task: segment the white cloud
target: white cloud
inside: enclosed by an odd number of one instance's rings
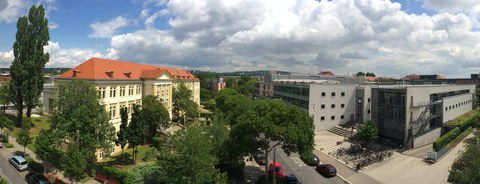
[[[48,52],[50,56],[50,62],[46,63],[46,67],[72,67],[76,66],[85,61],[93,57],[106,58],[108,58],[103,54],[93,49],[84,48],[84,49],[79,48],[69,49],[62,49],[59,44],[58,42],[49,42],[49,45],[45,46],[45,52]]]
[[[21,14],[25,13],[26,10],[29,5],[29,3],[23,0],[0,0],[0,22],[4,22],[11,23],[16,21]]]
[[[128,22],[128,19],[124,17],[120,16],[117,17],[107,22],[96,22],[92,24],[90,24],[90,26],[93,30],[91,31],[93,31],[89,36],[89,37],[96,38],[108,38],[112,36],[114,34],[121,28],[127,26]]]
[[[459,13],[453,14],[446,11],[432,15],[422,15],[408,14],[400,9],[401,5],[387,0],[347,0],[327,1],[305,0],[206,0],[202,1],[192,0],[171,0],[161,6],[166,7],[160,10],[153,8],[140,12],[141,18],[145,20],[146,29],[112,36],[108,56],[125,60],[172,66],[220,71],[269,69],[316,73],[320,70],[332,70],[338,74],[350,72],[365,71],[390,75],[394,73],[398,76],[413,73],[426,74],[430,73],[445,74],[450,77],[467,76],[469,72],[476,73],[480,66],[477,62],[480,58],[480,34],[475,29],[477,23],[470,13]],[[171,29],[163,30],[156,28],[154,23],[160,17],[168,18]]]
[[[11,63],[14,59],[14,56],[13,51],[9,51],[5,52],[0,52],[0,68],[9,68]]]

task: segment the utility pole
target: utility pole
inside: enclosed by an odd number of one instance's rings
[[[273,168],[274,166],[273,170],[272,175],[273,173],[273,184],[276,184],[276,174],[275,176],[276,168],[276,148],[274,148],[273,163]]]

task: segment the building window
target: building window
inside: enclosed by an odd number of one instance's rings
[[[368,108],[367,113],[370,114],[370,109],[369,110]]]
[[[368,97],[367,102],[370,102],[370,98],[369,99]]]
[[[120,95],[118,96],[125,96],[126,91],[126,87],[122,86],[121,88],[120,86]]]
[[[332,92],[331,95],[332,97],[335,96],[335,92]]]
[[[141,94],[141,85],[137,85],[139,86],[136,86],[136,92],[137,96],[139,94]]]
[[[321,104],[321,109],[324,109],[325,108],[325,104]]]
[[[322,91],[321,96],[325,96],[326,95],[324,91],[323,93]]]
[[[111,118],[117,117],[116,116],[116,107],[114,106],[112,107],[110,107],[110,114]]]
[[[445,107],[445,111],[448,111],[448,107]]]
[[[102,100],[103,99],[105,98],[106,88],[107,87],[100,87],[99,90],[99,96]]]
[[[344,108],[345,106],[345,104],[341,104],[341,108]]]
[[[114,87],[110,87],[110,97],[116,97],[116,86]]]
[[[134,87],[133,86],[129,86],[129,90],[128,95],[133,95],[134,89],[133,90]]]
[[[335,120],[335,116],[331,116],[331,120]]]
[[[341,92],[341,96],[345,96],[345,92]]]
[[[325,120],[325,117],[323,116],[322,115],[320,119],[323,121]]]
[[[335,104],[331,104],[331,108],[335,108]]]
[[[344,119],[344,115],[341,115],[341,119]]]

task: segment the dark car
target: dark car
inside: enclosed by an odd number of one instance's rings
[[[283,183],[288,184],[301,184],[295,175],[291,174],[290,174],[286,176],[284,181],[286,181]]]
[[[39,173],[30,172],[32,173],[28,173],[25,177],[25,181],[26,180],[28,184],[50,184],[50,181],[43,175]]]
[[[321,165],[317,165],[316,170],[321,174],[326,177],[332,177],[336,176],[336,168],[330,164],[319,164]]]
[[[266,163],[266,156],[264,151],[259,149],[254,155],[254,158],[257,163],[257,164],[261,165],[265,165]]]
[[[320,162],[320,161],[317,155],[313,154],[312,155],[309,159],[306,164],[310,165],[311,166],[317,166]]]

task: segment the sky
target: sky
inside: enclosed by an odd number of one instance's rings
[[[471,73],[480,73],[480,0],[258,0],[50,0],[0,0],[0,67],[9,67],[14,57],[12,50],[16,32],[16,22],[20,16],[26,16],[30,7],[42,4],[46,9],[46,15],[49,21],[50,40],[45,49],[50,55],[50,60],[46,67],[73,67],[93,57],[121,60],[183,69],[222,72],[254,70],[278,70],[312,74],[328,70],[338,75],[350,75],[359,71],[375,73],[379,76],[392,77],[402,77],[409,74],[441,74],[448,78],[469,77]]]

